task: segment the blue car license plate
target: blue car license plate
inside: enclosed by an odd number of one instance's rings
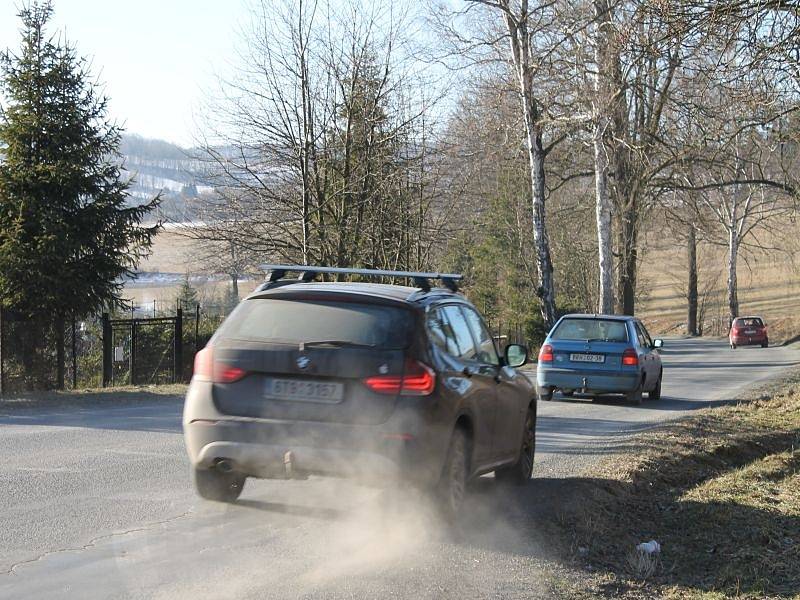
[[[605,359],[605,355],[600,354],[578,353],[570,353],[570,361],[573,362],[598,363],[604,363]]]

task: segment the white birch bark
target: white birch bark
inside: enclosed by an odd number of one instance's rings
[[[596,211],[596,223],[598,243],[599,286],[598,303],[598,312],[602,314],[614,314],[612,236],[611,225],[612,211],[611,200],[608,189],[608,156],[604,141],[605,134],[610,124],[607,76],[604,72],[607,62],[604,58],[604,48],[609,44],[606,29],[610,23],[609,9],[607,0],[595,0],[594,53],[595,70],[594,79],[595,96],[593,109],[594,124],[593,138],[594,154]]]
[[[528,0],[521,0],[518,18],[512,13],[508,0],[500,0],[509,34],[514,67],[518,81],[526,132],[526,144],[528,152],[532,191],[532,212],[534,245],[536,250],[536,264],[539,281],[538,294],[541,301],[541,311],[543,319],[548,328],[554,324],[556,318],[555,293],[553,270],[546,228],[545,207],[545,176],[544,165],[545,153],[542,143],[542,137],[538,106],[534,91],[528,30]]]

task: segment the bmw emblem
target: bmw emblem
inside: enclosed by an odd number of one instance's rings
[[[311,363],[310,359],[306,356],[301,355],[296,359],[296,363],[299,369],[306,369],[310,364]]]

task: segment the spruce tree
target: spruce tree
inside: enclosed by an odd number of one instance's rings
[[[181,284],[178,289],[176,300],[179,308],[186,310],[192,309],[198,301],[198,296],[197,291],[191,284],[189,274],[187,271]]]
[[[4,96],[4,107],[0,113],[0,305],[39,322],[60,325],[68,316],[83,317],[106,304],[119,302],[123,276],[132,274],[140,259],[148,253],[155,227],[142,227],[141,221],[159,203],[159,198],[137,206],[128,206],[128,180],[122,175],[119,149],[121,130],[107,116],[107,99],[91,75],[87,61],[78,55],[75,48],[60,37],[48,35],[46,28],[53,12],[50,1],[23,6],[18,15],[22,22],[20,48],[0,53],[0,88]]]
[[[156,227],[141,227],[140,222],[155,206],[159,199],[137,206],[127,206],[129,181],[122,176],[119,149],[121,130],[107,119],[107,102],[89,73],[86,61],[78,56],[73,46],[46,35],[45,27],[53,12],[49,2],[24,7],[19,14],[22,20],[22,44],[18,53],[7,51],[0,55],[0,75],[7,105],[0,118],[0,143],[3,157],[0,166],[0,302],[28,315],[62,313],[82,316],[119,297],[122,276],[131,274],[140,259],[147,253]]]

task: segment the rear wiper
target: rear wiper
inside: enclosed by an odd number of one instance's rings
[[[613,340],[609,338],[591,338],[586,340],[588,341],[586,342],[616,342],[620,340]]]
[[[377,346],[373,344],[366,344],[343,340],[320,340],[316,341],[304,342],[302,345],[306,347],[322,346],[339,347],[362,348],[374,348]]]

